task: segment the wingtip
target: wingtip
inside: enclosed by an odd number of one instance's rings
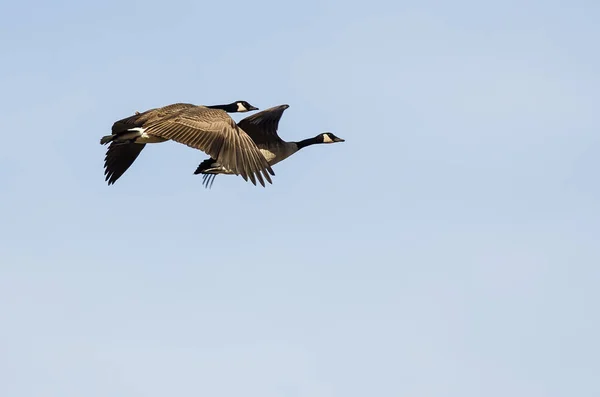
[[[268,172],[265,172],[263,169],[263,173],[265,177],[265,179],[269,182],[267,183],[272,184],[272,180]]]
[[[249,176],[250,179],[254,186],[256,186],[257,185],[256,180],[256,175],[255,177],[254,173],[250,173]]]
[[[263,187],[265,187],[265,183],[261,172],[260,171],[256,173],[256,176],[258,180]]]

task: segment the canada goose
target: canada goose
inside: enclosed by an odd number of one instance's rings
[[[203,151],[213,157],[217,157],[221,163],[228,164],[227,169],[233,169],[235,174],[240,174],[247,182],[248,178],[256,185],[256,179],[264,186],[263,174],[268,183],[273,183],[268,173],[275,175],[251,138],[231,119],[227,112],[245,112],[258,109],[245,101],[238,101],[225,105],[201,106],[182,103],[178,103],[136,114],[115,122],[112,127],[112,134],[101,138],[100,144],[110,143],[105,159],[105,179],[109,185],[114,184],[133,163],[147,143],[157,143],[172,140]]]
[[[282,140],[277,133],[279,121],[283,113],[290,106],[286,104],[264,110],[241,120],[237,125],[248,134],[256,144],[265,158],[271,166],[287,158],[306,146],[316,144],[342,142],[346,141],[329,132],[324,132],[312,138],[305,139],[297,142],[287,142]],[[203,174],[203,185],[208,188],[211,187],[217,174],[235,174],[229,168],[213,158],[202,161],[193,174]]]

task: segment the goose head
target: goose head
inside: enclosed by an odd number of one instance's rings
[[[250,104],[246,101],[237,101],[230,105],[232,105],[236,108],[235,112],[239,112],[241,113],[256,110],[260,110],[257,108]]]
[[[334,135],[333,133],[329,132],[325,132],[320,134],[316,137],[318,143],[324,143],[329,144],[327,143],[345,142],[345,140]]]
[[[220,105],[216,105],[206,106],[207,108],[224,110],[229,113],[241,113],[250,111],[254,110],[258,110],[258,108],[251,105],[246,101],[238,101],[228,104]]]

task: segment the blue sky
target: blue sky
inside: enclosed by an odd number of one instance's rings
[[[0,395],[62,397],[204,395],[219,397],[499,396],[598,396],[600,247],[598,106],[600,102],[599,3],[590,1],[379,1],[359,2],[313,1],[143,2],[110,0],[102,2],[12,2],[0,6],[0,129],[0,221]],[[345,139],[346,143],[310,147],[275,167],[274,184],[262,189],[234,177],[219,176],[209,192],[192,173],[205,154],[171,142],[148,147],[125,175],[111,188],[103,180],[104,147],[97,143],[116,120],[139,111],[176,102],[216,104],[243,99],[261,108],[288,103],[279,131],[283,139],[300,140],[328,130]]]

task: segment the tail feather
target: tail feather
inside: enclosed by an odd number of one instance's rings
[[[110,135],[103,136],[99,142],[103,145],[114,141],[118,141],[126,135],[132,131],[139,131],[140,128],[143,128],[144,120],[140,120],[140,116],[143,116],[143,113],[136,111],[134,115],[117,121],[113,123],[112,129],[112,134]]]
[[[116,135],[114,135],[110,134],[112,135],[103,136],[100,141],[100,144],[104,145],[108,143],[113,141],[115,139]]]

